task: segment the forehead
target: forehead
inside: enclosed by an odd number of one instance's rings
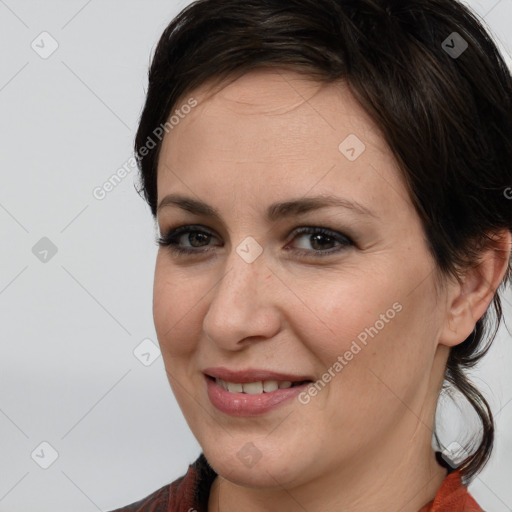
[[[205,198],[213,190],[229,184],[230,191],[240,196],[243,192],[267,194],[272,186],[278,195],[285,186],[289,196],[305,195],[310,188],[315,187],[315,192],[326,193],[342,186],[350,193],[355,193],[354,185],[367,183],[367,198],[372,200],[377,188],[390,187],[403,198],[407,196],[400,179],[395,160],[379,129],[355,98],[347,84],[341,81],[324,85],[294,72],[279,70],[258,70],[246,74],[236,80],[212,89],[208,83],[186,95],[180,104],[184,104],[193,97],[198,103],[164,138],[160,155],[158,178],[158,198],[172,191],[185,191],[190,185]],[[349,160],[342,150],[353,144],[360,155],[356,160]]]
[[[282,119],[289,121],[300,116],[302,120],[309,118],[314,125],[320,124],[334,131],[341,131],[350,127],[359,132],[369,142],[384,151],[388,150],[379,129],[354,96],[348,84],[343,79],[330,83],[320,83],[305,75],[290,71],[275,69],[259,69],[247,73],[234,81],[226,81],[214,87],[208,82],[191,93],[197,100],[204,115],[247,116],[247,120],[253,121],[256,116],[268,118],[273,117],[276,122]]]

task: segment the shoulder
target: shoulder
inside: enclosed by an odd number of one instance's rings
[[[467,486],[463,484],[462,473],[458,470],[454,470],[448,474],[438,491],[434,500],[425,505],[419,512],[484,512],[468,491]]]

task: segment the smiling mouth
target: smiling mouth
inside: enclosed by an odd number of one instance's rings
[[[214,381],[225,390],[231,393],[250,394],[256,394],[271,393],[280,389],[286,389],[300,386],[312,382],[311,380],[297,381],[298,382],[287,381],[267,380],[263,381],[247,382],[243,383],[229,382],[219,378],[214,378],[210,376],[206,376],[211,380]]]

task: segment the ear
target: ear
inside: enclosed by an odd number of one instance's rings
[[[463,342],[473,331],[476,323],[484,314],[489,306],[508,268],[512,245],[512,232],[504,230],[491,235],[492,241],[482,253],[478,263],[474,268],[468,269],[461,279],[460,283],[453,284],[448,287],[447,300],[447,309],[445,321],[438,343],[451,347]]]

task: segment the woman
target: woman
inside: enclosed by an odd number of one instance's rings
[[[481,511],[466,486],[490,458],[494,428],[489,405],[463,372],[480,360],[494,337],[488,316],[493,307],[501,321],[500,291],[511,278],[512,212],[512,79],[490,36],[465,6],[453,0],[201,0],[187,7],[164,31],[152,60],[147,97],[135,142],[144,194],[160,231],[154,286],[154,322],[170,384],[188,424],[204,451],[185,476],[120,511],[297,511]],[[436,406],[445,382],[461,392],[477,412],[482,426],[473,449],[456,439],[436,439]]]

